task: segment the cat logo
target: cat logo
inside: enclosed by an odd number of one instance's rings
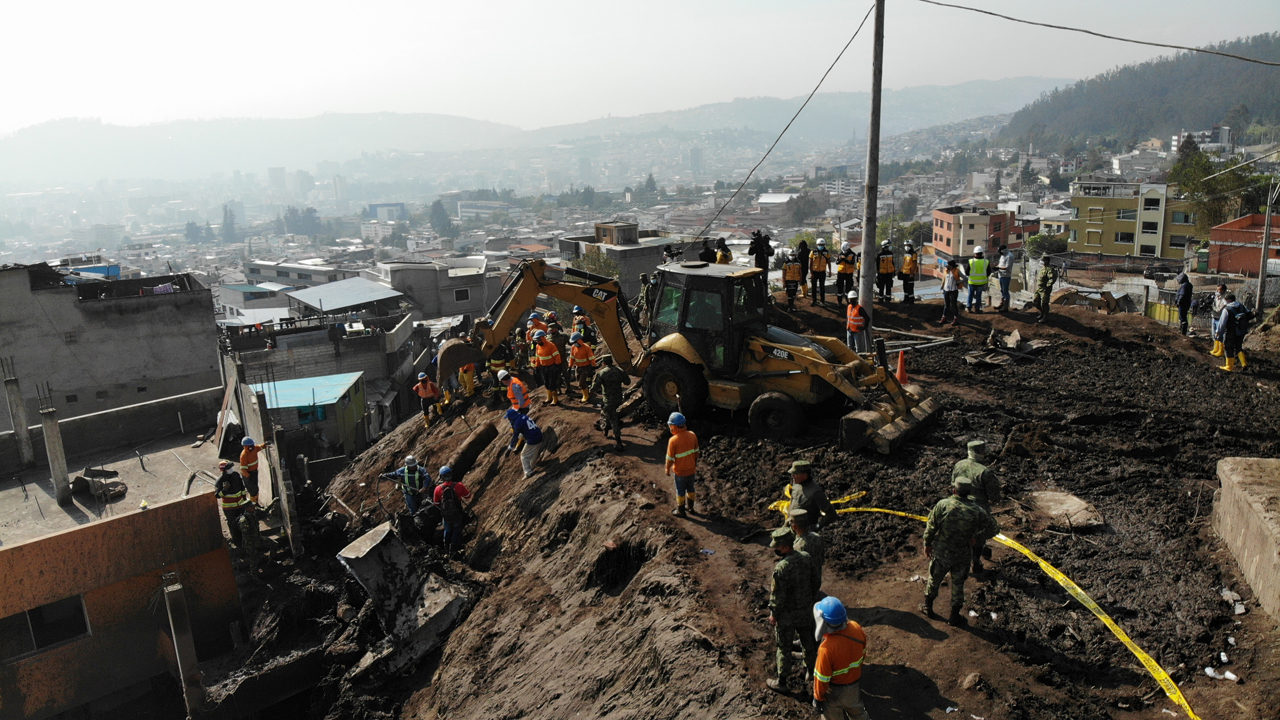
[[[591,288],[583,291],[583,292],[597,301],[606,303],[610,301],[616,296],[616,292],[595,288]]]

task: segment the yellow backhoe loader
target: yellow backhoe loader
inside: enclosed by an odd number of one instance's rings
[[[939,409],[916,385],[900,386],[880,351],[878,364],[854,352],[837,338],[799,335],[768,324],[769,297],[764,270],[693,261],[658,266],[655,284],[646,286],[647,325],[640,325],[615,279],[530,259],[513,270],[487,319],[477,321],[473,336],[480,342],[469,345],[457,340],[447,341],[439,352],[438,368],[443,378],[469,362],[481,363],[517,328],[542,294],[584,308],[621,369],[642,379],[646,402],[660,418],[675,410],[694,416],[706,406],[747,411],[752,432],[767,438],[788,437],[798,432],[807,408],[843,395],[856,407],[840,419],[841,446],[852,451],[872,442],[881,453],[889,453]],[[882,388],[884,394],[874,398],[867,394],[873,388]]]

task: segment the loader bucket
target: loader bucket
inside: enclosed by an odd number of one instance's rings
[[[869,444],[874,444],[877,451],[887,455],[899,447],[918,430],[921,425],[934,417],[940,410],[938,403],[932,398],[925,397],[919,385],[908,385],[903,387],[909,402],[907,412],[901,412],[889,403],[878,403],[874,408],[855,411],[840,418],[840,443],[843,450],[855,451]]]
[[[458,338],[453,338],[445,341],[440,347],[437,357],[437,381],[441,381],[457,372],[461,367],[474,362],[478,367],[488,359],[482,352]]]

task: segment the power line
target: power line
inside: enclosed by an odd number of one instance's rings
[[[768,157],[772,151],[817,92],[827,77],[856,38],[875,7],[874,1],[856,30],[821,77],[816,86],[766,151],[760,160],[749,172],[737,189],[715,214],[712,218],[686,247],[686,251],[690,249],[697,240],[702,237],[738,195],[756,171]]]
[[[919,0],[922,2],[933,5],[964,10],[1001,18],[1015,22],[1053,29],[1071,31],[1122,42],[1215,55],[1252,63],[1275,67],[1280,67],[1280,62],[1267,61],[1204,48],[1198,48],[1124,38],[1081,28],[1037,22],[1013,17],[987,10],[942,2],[935,0]]]
[[[1280,149],[1278,149],[1273,151],[1238,164],[1203,178],[1203,180],[1208,180],[1239,168],[1247,166],[1272,155],[1280,153]]]

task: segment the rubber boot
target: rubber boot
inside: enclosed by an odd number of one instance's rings
[[[424,428],[429,428],[431,424],[429,416],[424,415],[423,418],[424,424]]]
[[[582,390],[582,403],[590,403],[590,390]]]
[[[1224,350],[1224,346],[1223,342],[1215,339],[1210,354],[1216,357],[1221,357],[1225,354]]]
[[[677,517],[684,518],[686,517],[686,512],[685,505],[681,502],[678,501],[678,503],[672,514]]]
[[[1248,367],[1246,356],[1244,352],[1240,351],[1237,356],[1240,366],[1242,371]]]
[[[800,296],[803,298],[808,296],[808,288],[807,284],[801,284],[799,287],[800,292]]]
[[[698,514],[696,510],[696,498],[695,494],[691,492],[687,496],[687,504],[686,506],[689,513],[694,515]]]
[[[446,390],[444,394],[444,405],[447,406],[451,404],[452,400],[452,393],[450,390]]]
[[[967,624],[967,621],[961,613],[961,607],[953,606],[947,621],[950,626],[957,627]]]
[[[551,398],[550,405],[558,405],[558,391],[550,391]]]
[[[1235,368],[1235,359],[1230,357],[1226,357],[1224,365],[1219,367],[1219,369],[1228,372],[1232,372]]]
[[[780,694],[790,694],[790,687],[784,678],[770,678],[766,680],[766,684],[769,689]]]
[[[933,597],[926,595],[924,599],[924,603],[919,607],[922,614],[929,618],[936,618],[938,617],[934,611],[933,604],[935,597]]]

